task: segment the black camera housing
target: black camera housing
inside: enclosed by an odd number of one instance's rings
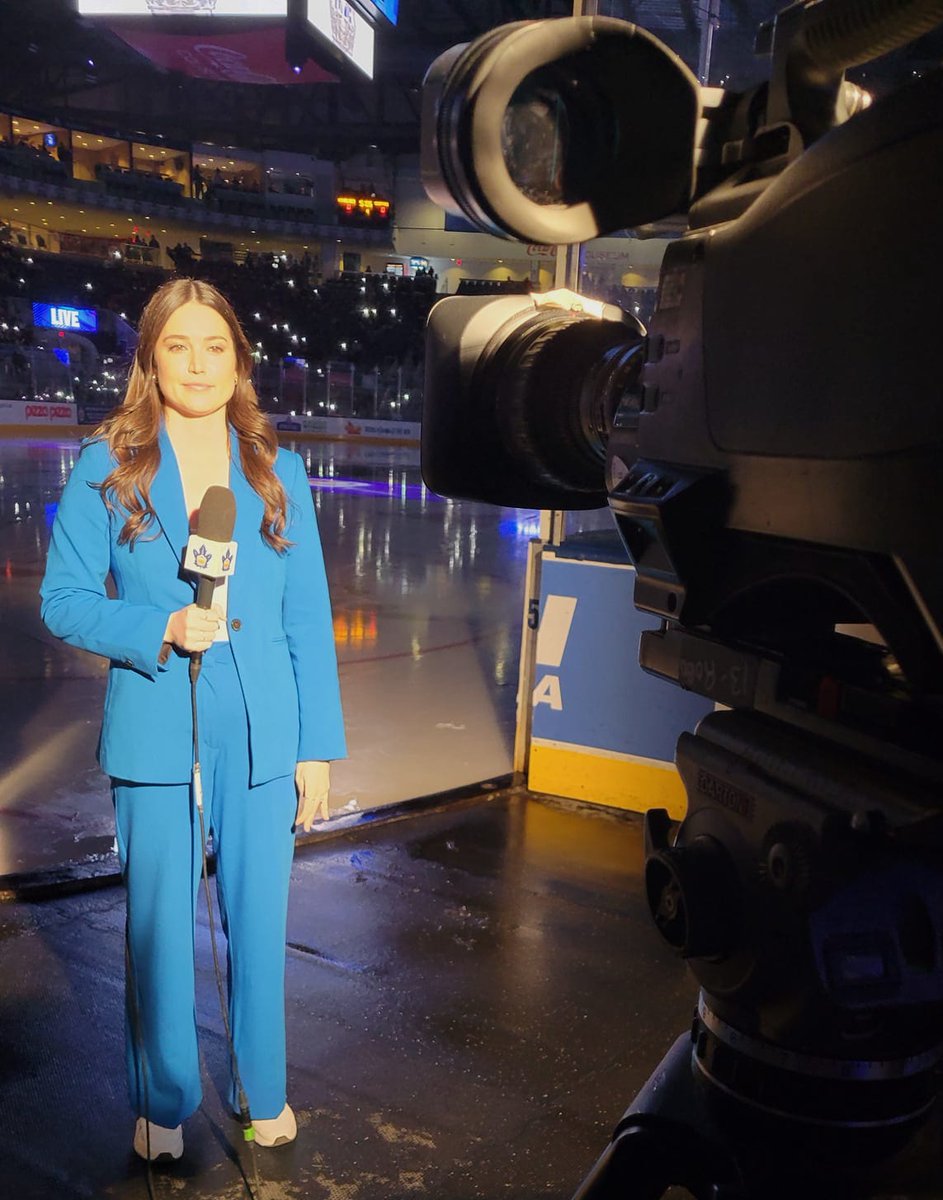
[[[686,1184],[700,1200],[869,1195],[860,1168],[893,1155],[935,1108],[943,1047],[943,701],[943,420],[937,354],[943,245],[931,232],[943,204],[943,70],[936,70],[869,106],[841,73],[941,20],[933,0],[901,0],[880,10],[825,1],[786,8],[770,29],[770,80],[746,96],[703,95],[697,134],[681,119],[677,146],[697,145],[691,187],[675,207],[687,212],[688,232],[668,244],[649,330],[574,295],[440,301],[429,317],[422,450],[424,479],[434,491],[496,503],[563,510],[608,503],[636,572],[635,605],[663,618],[662,629],[642,635],[640,665],[723,706],[679,741],[676,757],[689,801],[680,827],[658,811],[646,815],[646,889],[660,934],[689,964],[702,990],[690,1038],[681,1037],[630,1108],[575,1200],[656,1196],[670,1183]],[[502,110],[481,108],[483,63],[499,60],[500,30],[442,60],[427,107],[426,168],[438,157],[446,185],[429,188],[485,229],[543,241],[504,178],[476,172],[474,124],[491,121],[490,151],[500,154]],[[565,174],[545,195],[555,229],[571,207],[619,218],[594,200],[604,173],[564,154]],[[625,214],[650,221],[676,214],[640,203],[658,191],[621,180]],[[536,85],[500,88],[507,106],[545,96],[556,75],[530,59]],[[564,54],[575,75],[559,92],[560,108],[579,104],[593,73]],[[684,89],[669,69],[670,112]],[[593,21],[581,27],[585,55],[592,55]]]

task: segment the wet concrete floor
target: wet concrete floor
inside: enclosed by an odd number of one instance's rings
[[[354,829],[297,850],[288,934],[289,1097],[299,1117],[300,1133],[292,1147],[257,1151],[265,1200],[376,1200],[568,1197],[606,1143],[612,1126],[672,1039],[688,1025],[695,992],[684,967],[659,945],[640,894],[641,834],[638,818],[505,793],[393,823]],[[132,1123],[123,1086],[123,891],[110,887],[76,895],[0,907],[0,1196],[26,1200],[127,1200],[147,1196],[146,1171],[130,1150]],[[198,1016],[206,1075],[203,1108],[185,1125],[186,1152],[178,1164],[155,1169],[155,1196],[199,1200],[248,1196],[234,1157],[240,1131],[219,1100],[227,1068],[204,911],[198,927]]]

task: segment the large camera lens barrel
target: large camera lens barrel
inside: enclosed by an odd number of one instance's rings
[[[473,390],[488,399],[498,439],[515,464],[520,477],[528,479],[535,485],[605,500],[603,488],[606,445],[614,411],[624,390],[633,385],[641,364],[642,330],[580,314],[547,309],[539,311],[512,330],[500,329],[481,355],[472,383]]]
[[[428,488],[441,494],[513,507],[548,509],[588,509],[606,506],[605,453],[614,415],[624,395],[636,387],[645,345],[645,328],[632,316],[607,305],[600,316],[521,295],[496,298],[448,297],[438,302],[430,313],[426,337],[426,377],[422,429],[422,473]]]

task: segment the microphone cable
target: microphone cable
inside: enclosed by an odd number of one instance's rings
[[[232,1035],[218,953],[213,902],[210,888],[199,745],[197,698],[197,682],[201,671],[203,652],[193,652],[190,656],[189,671],[193,740],[193,769],[192,778],[193,794],[200,826],[202,862],[202,877],[207,908],[213,963],[222,1021],[228,1048],[232,1075],[239,1107],[239,1117],[243,1132],[243,1140],[249,1145],[255,1193],[240,1163],[240,1171],[250,1200],[263,1200],[262,1184],[259,1171],[255,1134],[247,1097],[242,1082]]]
[[[263,1200],[263,1187],[259,1170],[254,1128],[246,1094],[242,1083],[229,1020],[217,945],[214,910],[210,886],[200,761],[196,688],[202,665],[202,652],[190,655],[189,673],[193,735],[193,769],[192,790],[200,827],[202,867],[201,873],[207,907],[213,963],[220,1009],[239,1106],[239,1117],[243,1132],[243,1140],[249,1144],[254,1188],[240,1162],[240,1173],[250,1200]],[[126,902],[129,906],[125,929],[125,960],[128,983],[129,1016],[139,1055],[145,1126],[145,1180],[149,1200],[155,1200],[154,1173],[151,1156],[147,1058],[130,935],[130,893],[126,891]]]

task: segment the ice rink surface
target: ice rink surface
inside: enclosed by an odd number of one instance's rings
[[[306,460],[320,526],[330,584],[350,757],[333,768],[332,812],[364,810],[503,775],[511,770],[527,542],[538,530],[537,513],[447,500],[427,491],[420,478],[418,449],[307,441],[291,444]],[[111,853],[112,815],[109,786],[94,761],[108,663],[57,641],[40,624],[38,596],[49,533],[60,493],[81,446],[77,436],[0,440],[0,648],[2,745],[0,749],[0,875],[33,871],[64,862],[82,863]],[[147,713],[141,713],[142,736],[147,736]]]

